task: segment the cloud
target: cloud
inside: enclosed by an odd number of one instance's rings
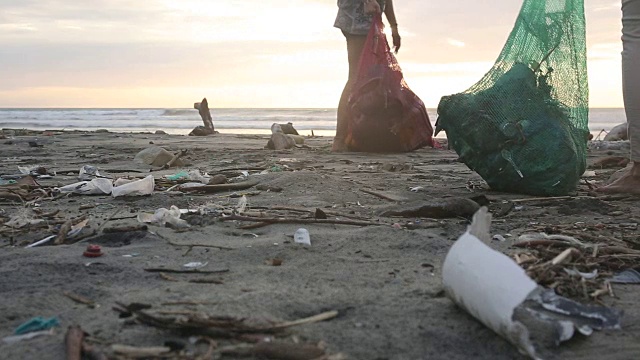
[[[446,40],[447,43],[452,46],[462,48],[460,47],[465,47],[466,44],[462,41],[450,38]]]
[[[346,80],[347,66],[344,37],[333,25],[337,8],[334,0],[139,0],[2,0],[0,20],[0,107],[28,105],[30,95],[45,97],[50,94],[49,104],[70,106],[73,99],[79,99],[79,105],[91,102],[91,106],[164,106],[169,100],[179,104],[205,93],[214,94],[229,106],[333,106]],[[464,0],[448,1],[404,0],[395,4],[403,44],[398,57],[408,82],[432,107],[443,94],[463,90],[474,83],[489,69],[501,50],[520,10],[521,2]],[[587,30],[590,68],[619,73],[620,21],[619,3],[612,0],[591,0],[586,4]],[[592,96],[598,104],[621,103],[620,90],[603,83],[607,78],[592,71]],[[97,96],[98,100],[90,102],[89,95]]]

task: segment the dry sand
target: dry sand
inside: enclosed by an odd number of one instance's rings
[[[153,143],[172,151],[189,150],[184,159],[190,166],[214,174],[222,170],[278,167],[283,170],[253,177],[268,185],[281,187],[283,192],[264,191],[248,196],[248,208],[284,206],[338,212],[375,221],[382,225],[365,227],[324,224],[276,224],[252,230],[239,230],[240,222],[218,222],[206,217],[191,216],[194,225],[187,231],[149,226],[151,233],[131,233],[90,238],[88,242],[102,245],[105,255],[94,260],[81,256],[88,243],[23,249],[25,245],[53,234],[52,227],[0,235],[0,337],[9,336],[17,326],[35,316],[58,317],[62,325],[55,334],[9,345],[0,342],[0,359],[65,359],[64,333],[68,325],[78,324],[103,346],[114,344],[157,347],[170,339],[187,339],[168,332],[124,321],[112,309],[116,301],[127,303],[203,302],[199,305],[169,306],[173,310],[189,310],[214,314],[292,320],[335,309],[340,313],[336,319],[292,328],[290,337],[309,343],[325,342],[330,353],[343,353],[350,359],[523,359],[514,348],[456,306],[442,293],[441,264],[450,246],[466,229],[467,219],[421,220],[433,227],[413,230],[388,225],[416,220],[378,217],[379,211],[397,203],[360,191],[368,188],[407,202],[484,195],[492,199],[490,210],[499,210],[502,200],[527,198],[521,195],[490,192],[482,179],[457,161],[453,151],[424,149],[412,153],[387,155],[354,153],[331,154],[329,138],[306,139],[309,147],[277,152],[264,149],[267,136],[220,135],[203,138],[164,135],[67,132],[38,137],[41,148],[28,147],[35,134],[0,141],[0,174],[17,173],[17,166],[41,164],[51,171],[78,170],[83,164],[96,165],[106,176],[147,176],[150,168],[132,162],[136,153]],[[640,213],[636,199],[602,201],[595,199],[528,202],[493,222],[493,234],[511,234],[504,243],[494,242],[495,248],[509,253],[514,239],[535,224],[548,225],[577,223],[596,224],[639,223]],[[37,202],[44,213],[59,210],[58,220],[87,214],[90,230],[97,230],[118,210],[106,227],[138,224],[134,216],[140,211],[152,212],[161,207],[195,208],[210,201],[231,208],[239,201],[230,192],[204,195],[155,192],[152,196],[114,199],[109,196],[73,196]],[[640,287],[614,286],[616,298],[604,297],[605,304],[625,310],[622,331],[597,332],[588,338],[577,338],[557,349],[560,359],[640,359]],[[230,269],[216,276],[223,284],[199,284],[187,282],[194,275],[172,274],[178,281],[167,281],[158,274],[143,271],[149,267],[180,268],[188,262],[208,262],[205,270]],[[292,234],[302,226],[310,231],[312,246],[293,244]],[[38,181],[42,186],[61,186],[77,181],[71,174]],[[101,305],[95,309],[74,302],[62,294],[66,291],[83,296]],[[0,214],[5,221],[23,207],[2,200]],[[219,245],[232,250],[196,247],[187,253],[188,248],[166,242]],[[592,150],[589,161],[608,155],[624,155],[626,151]],[[636,237],[634,229],[603,234]],[[595,180],[604,181],[613,170],[598,171]],[[264,261],[275,258],[284,260],[281,266],[267,266]],[[157,177],[178,172],[172,169],[151,173]],[[420,186],[425,190],[411,193],[410,188]],[[81,205],[96,205],[91,209],[79,210]],[[579,194],[586,194],[587,186],[581,185]],[[302,217],[287,211],[279,214]]]

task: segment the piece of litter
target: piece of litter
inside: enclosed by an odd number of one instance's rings
[[[17,327],[14,332],[15,335],[21,335],[32,332],[36,331],[47,330],[60,326],[58,319],[54,317],[47,319],[40,317],[35,317]]]
[[[247,198],[244,194],[239,200],[237,205],[235,209],[236,213],[240,214],[244,213],[247,207]]]
[[[196,269],[201,268],[207,265],[209,263],[207,262],[189,262],[191,263],[184,264],[183,267],[190,269]]]
[[[50,335],[54,335],[54,331],[52,327],[51,329],[40,331],[31,332],[21,335],[17,335],[9,336],[5,337],[2,339],[4,343],[9,344],[31,339],[36,337]]]
[[[634,269],[628,269],[614,275],[610,280],[611,283],[628,284],[640,284],[640,273]]]
[[[601,306],[584,305],[556,295],[554,291],[541,288],[525,273],[524,269],[507,256],[490,248],[487,244],[491,238],[490,233],[491,215],[484,206],[474,215],[473,220],[467,231],[454,243],[446,257],[442,269],[442,275],[445,292],[452,301],[515,346],[523,353],[534,359],[546,358],[555,346],[572,338],[576,330],[586,336],[594,330],[611,329],[620,329],[621,311]]]
[[[79,171],[78,180],[85,181],[89,181],[94,178],[98,177],[102,177],[97,168],[93,166],[88,165],[84,165]]]
[[[25,248],[30,248],[38,246],[46,243],[57,237],[57,235],[52,235],[48,237],[31,244],[26,246]]]
[[[596,269],[591,272],[592,273],[587,273],[579,272],[578,270],[574,269],[570,269],[564,268],[564,271],[568,274],[572,276],[581,277],[587,280],[595,279],[598,275],[598,270]]]
[[[140,222],[153,224],[161,226],[165,226],[170,225],[175,228],[186,228],[190,226],[186,221],[180,218],[181,214],[181,210],[173,204],[170,209],[162,208],[157,209],[154,214],[144,213],[139,213],[136,219]]]
[[[425,190],[425,188],[421,186],[416,186],[418,187],[414,187],[410,188],[410,191],[413,192],[420,192]]]
[[[493,240],[497,241],[502,242],[506,241],[505,237],[501,235],[497,234],[493,236],[492,239]]]
[[[297,243],[307,245],[311,245],[310,239],[310,235],[307,229],[303,228],[299,228],[294,234],[294,239],[295,243]]]

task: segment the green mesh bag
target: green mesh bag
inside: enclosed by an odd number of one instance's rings
[[[525,0],[513,29],[502,51],[494,65],[482,79],[463,93],[443,97],[438,106],[438,118],[435,132],[445,131],[451,147],[458,153],[460,160],[484,179],[493,190],[538,195],[563,195],[575,191],[580,178],[586,167],[587,142],[589,137],[588,122],[588,91],[586,59],[584,0]]]

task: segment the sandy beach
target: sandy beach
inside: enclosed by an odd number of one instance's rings
[[[330,137],[306,137],[304,146],[282,151],[266,150],[268,136],[223,134],[208,137],[100,132],[26,132],[0,140],[0,175],[19,174],[18,167],[40,165],[53,175],[17,190],[25,204],[7,195],[0,200],[0,339],[11,335],[19,325],[37,316],[60,320],[53,334],[9,344],[0,342],[1,359],[65,359],[65,333],[70,325],[81,325],[91,344],[111,358],[130,359],[125,355],[112,355],[114,344],[141,347],[162,347],[169,341],[187,346],[185,351],[156,358],[189,359],[207,351],[207,343],[191,344],[189,335],[134,322],[113,309],[121,304],[141,303],[174,315],[204,314],[287,322],[337,310],[337,317],[287,328],[284,333],[215,339],[213,359],[269,358],[255,351],[242,358],[239,348],[275,336],[281,343],[318,345],[326,355],[306,358],[381,360],[420,359],[526,359],[515,348],[445,297],[441,280],[442,263],[451,245],[466,230],[470,219],[463,213],[440,217],[382,216],[383,211],[411,205],[463,198],[486,204],[494,215],[492,234],[501,235],[506,241],[492,241],[492,247],[510,256],[523,250],[512,246],[521,234],[547,230],[574,236],[586,242],[620,241],[615,245],[640,250],[637,227],[640,217],[637,197],[596,196],[591,190],[622,166],[592,167],[574,197],[551,199],[492,192],[480,177],[458,161],[454,151],[428,148],[405,154],[330,153]],[[577,301],[607,305],[624,311],[621,330],[599,331],[588,337],[578,336],[554,351],[560,359],[634,359],[640,354],[639,286],[612,284],[612,291],[596,299],[570,294]],[[92,164],[107,178],[155,176],[156,188],[151,196],[114,198],[108,195],[54,195],[50,190],[76,182],[79,169]],[[207,193],[164,191],[172,185],[162,177],[193,169],[226,176],[227,182],[254,180],[259,184],[246,189]],[[190,227],[179,229],[148,224],[145,230],[135,217],[141,212],[150,213],[174,205],[181,209],[217,209],[221,214],[183,214]],[[165,169],[133,162],[136,153],[151,146],[160,146],[174,154],[186,149],[182,167]],[[76,243],[25,248],[34,242],[59,233],[66,222],[78,223],[88,219]],[[275,223],[249,229],[256,222],[220,218],[236,207],[243,194],[247,200],[246,216],[294,219],[289,223]],[[606,146],[589,151],[590,166],[606,157],[628,155],[628,146]],[[17,214],[40,221],[17,229],[5,225]],[[294,243],[293,234],[302,227],[310,233],[311,246]],[[94,259],[82,255],[90,243],[100,245],[104,254]],[[175,272],[196,261],[204,264],[199,274]],[[323,218],[354,223],[311,222]],[[612,273],[602,267],[600,274],[604,279]],[[628,267],[639,264],[630,258]]]

